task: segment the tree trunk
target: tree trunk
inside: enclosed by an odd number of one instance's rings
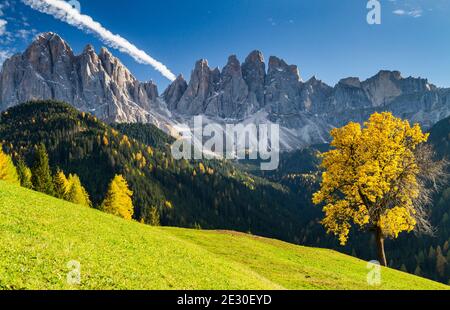
[[[385,253],[384,244],[384,237],[382,231],[380,227],[377,227],[376,230],[376,241],[377,245],[378,259],[381,265],[383,266],[387,266],[387,262]]]

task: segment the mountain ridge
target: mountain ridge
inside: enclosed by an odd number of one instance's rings
[[[97,54],[91,45],[87,45],[81,54],[75,56],[69,45],[57,33],[43,33],[22,54],[18,54],[5,61],[0,74],[0,110],[34,99],[53,99],[65,101],[82,111],[89,112],[107,122],[149,122],[176,136],[176,124],[187,122],[194,115],[204,115],[217,123],[234,122],[278,123],[281,128],[282,149],[291,150],[329,141],[329,129],[340,126],[350,121],[363,122],[372,112],[388,110],[398,116],[420,124],[426,129],[450,115],[450,88],[438,88],[423,78],[403,77],[399,71],[382,70],[372,77],[362,81],[356,77],[343,78],[334,86],[328,85],[315,77],[303,82],[298,66],[290,64],[275,56],[270,56],[267,66],[263,54],[256,50],[250,53],[242,64],[235,55],[231,55],[223,68],[210,68],[207,59],[197,61],[188,82],[181,74],[160,94],[156,83],[138,81],[124,65],[104,47]]]

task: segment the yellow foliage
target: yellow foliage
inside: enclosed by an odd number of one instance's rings
[[[205,174],[206,170],[204,165],[202,164],[204,163],[199,163],[199,170],[201,174]]]
[[[152,157],[154,153],[152,148],[149,146],[147,148],[147,153],[148,153],[150,157]]]
[[[383,232],[388,236],[395,238],[397,238],[399,234],[404,231],[411,232],[414,228],[416,224],[416,220],[414,218],[413,214],[410,214],[411,211],[405,208],[397,207],[386,211],[381,217],[379,222],[379,226],[381,227]]]
[[[125,219],[131,220],[134,212],[132,201],[132,197],[133,193],[128,187],[128,183],[122,175],[116,175],[109,185],[108,191],[105,199],[102,205],[102,209],[106,212],[114,215],[119,216]]]
[[[141,161],[141,160],[143,157],[142,153],[139,151],[135,156],[135,160],[137,161]]]
[[[362,228],[369,226],[381,228],[384,235],[396,238],[400,232],[413,230],[416,224],[413,200],[420,195],[417,179],[419,171],[414,152],[417,146],[427,141],[429,135],[423,133],[418,124],[411,126],[408,122],[395,117],[390,113],[374,113],[363,127],[356,123],[350,123],[344,127],[332,130],[332,150],[322,154],[323,160],[322,166],[323,170],[321,188],[313,197],[313,203],[318,204],[325,204],[324,210],[325,216],[322,223],[328,232],[337,235],[342,245],[346,244],[352,223]]]
[[[12,160],[10,156],[4,153],[2,149],[2,146],[0,144],[0,180],[6,181],[9,182],[20,185],[20,183],[16,168],[14,165]]]
[[[129,148],[131,147],[131,144],[128,137],[125,135],[124,135],[121,140],[120,143],[121,146],[124,145]]]
[[[53,178],[53,180],[56,196],[58,198],[65,199],[67,198],[67,194],[70,188],[70,184],[63,171],[59,169],[58,169],[56,173]]]
[[[81,182],[79,178],[76,174],[70,174],[68,180],[68,185],[67,192],[65,196],[65,199],[70,202],[84,206],[89,207],[93,206],[90,200],[89,195],[85,188],[81,185]]]

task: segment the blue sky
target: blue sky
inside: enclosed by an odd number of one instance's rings
[[[177,0],[127,0],[80,0],[82,13],[90,16],[112,32],[120,35],[165,65],[175,74],[183,73],[188,78],[196,60],[206,57],[212,67],[225,65],[228,55],[235,54],[243,61],[248,53],[255,49],[262,50],[267,61],[270,55],[280,56],[289,63],[298,65],[303,79],[307,80],[313,75],[332,85],[343,77],[356,76],[364,79],[373,75],[381,69],[398,70],[405,76],[421,76],[442,87],[450,87],[450,0],[381,0],[382,12],[382,25],[369,25],[366,21],[366,0]],[[12,53],[22,51],[38,32],[53,31],[59,33],[72,47],[76,53],[80,53],[87,43],[92,43],[97,50],[104,45],[95,35],[86,33],[53,17],[31,9],[20,0],[0,0],[0,60]],[[124,53],[113,51],[139,80],[154,80],[162,91],[169,81],[149,65],[141,64]]]

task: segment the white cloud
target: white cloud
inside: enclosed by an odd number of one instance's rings
[[[4,36],[2,35],[6,34],[6,29],[7,21],[3,19],[0,19],[0,36]]]
[[[105,44],[120,51],[128,54],[140,63],[149,64],[162,74],[163,76],[172,81],[176,79],[176,77],[166,66],[135,46],[127,40],[119,35],[113,33],[91,18],[90,16],[82,14],[71,6],[68,2],[57,0],[21,0],[27,5],[38,11],[51,15],[56,18],[80,29],[87,32],[96,34]]]
[[[392,12],[395,14],[398,15],[405,15],[406,13],[406,11],[401,9],[398,9]]]
[[[414,9],[416,10],[409,11],[408,14],[410,16],[417,18],[417,17],[421,17],[423,12],[421,9]]]
[[[422,16],[423,11],[420,9],[405,10],[403,9],[398,9],[393,11],[393,14],[401,16],[407,16],[417,18]]]
[[[0,70],[2,66],[4,62],[4,61],[13,55],[12,51],[8,50],[0,50]]]
[[[15,37],[23,40],[27,40],[31,37],[35,36],[38,32],[36,29],[20,29],[16,31],[15,32]]]

